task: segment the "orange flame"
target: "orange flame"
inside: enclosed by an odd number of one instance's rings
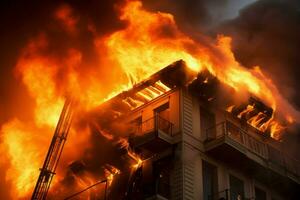
[[[247,115],[251,113],[254,109],[254,106],[252,105],[247,105],[247,107],[236,116],[239,118],[246,117],[247,121],[247,123],[254,127],[262,132],[266,132],[268,129],[270,132],[270,136],[275,139],[279,140],[281,138],[281,134],[282,132],[286,127],[283,126],[278,123],[274,118],[274,113],[272,113],[272,115],[266,122],[267,117],[264,113],[260,112],[248,119],[247,120]],[[232,112],[235,106],[233,105],[234,106],[230,106],[226,109],[227,111],[228,112]]]
[[[140,157],[139,155],[138,155],[133,151],[131,149],[129,145],[129,144],[128,140],[124,139],[125,138],[120,138],[119,143],[120,143],[122,148],[126,149],[127,151],[128,156],[132,158],[136,163],[131,166],[135,169],[136,169],[140,167],[143,163],[143,161]]]
[[[96,66],[109,66],[109,68],[99,68],[82,73],[81,68],[85,68],[88,64],[84,63],[81,51],[73,48],[68,48],[63,56],[55,56],[46,53],[49,47],[46,33],[30,42],[17,62],[16,70],[20,76],[35,104],[33,120],[29,123],[14,119],[1,127],[1,153],[9,159],[10,167],[6,174],[7,180],[11,182],[15,188],[12,192],[15,198],[28,197],[33,188],[38,173],[38,169],[42,163],[60,112],[63,104],[63,96],[70,91],[78,96],[83,109],[91,109],[125,89],[129,88],[134,84],[173,62],[180,59],[184,60],[189,68],[197,72],[206,68],[221,81],[229,85],[238,92],[247,91],[262,99],[277,112],[281,113],[290,124],[300,120],[300,114],[282,96],[270,79],[265,76],[258,66],[249,70],[240,65],[235,59],[231,47],[231,38],[220,35],[216,41],[203,37],[205,42],[198,41],[181,32],[177,26],[174,17],[170,14],[159,12],[152,13],[143,9],[141,1],[127,1],[121,12],[120,19],[128,24],[125,28],[109,35],[95,38],[94,45],[102,60],[92,64]],[[57,20],[66,25],[67,31],[76,32],[78,18],[74,17],[70,7],[61,7],[55,14]],[[271,126],[271,135],[276,138],[282,127],[272,118],[259,128],[264,129]],[[138,94],[147,100],[157,96],[157,91],[149,89]],[[261,116],[250,119],[249,123],[256,125],[260,124]],[[141,166],[142,159],[128,151],[138,164],[133,166]],[[163,89],[168,90],[162,83],[155,83]],[[73,150],[63,155],[76,154],[76,150]],[[111,76],[104,76],[106,71]]]
[[[111,165],[107,165],[108,168],[106,169],[104,169],[105,176],[107,180],[108,186],[111,186],[112,182],[113,182],[114,176],[121,173],[121,171],[115,167]]]

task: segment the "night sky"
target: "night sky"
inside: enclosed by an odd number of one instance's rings
[[[237,60],[247,67],[259,65],[268,76],[272,78],[284,97],[288,99],[300,111],[300,84],[299,80],[300,74],[300,1],[296,0],[226,0],[222,1],[214,0],[143,0],[144,4],[148,10],[169,12],[174,15],[180,29],[193,37],[193,32],[199,31],[213,38],[218,34],[233,36],[233,50]],[[58,1],[52,0],[43,1],[25,0],[1,0],[0,5],[0,80],[0,125],[14,117],[25,121],[31,119],[33,102],[22,82],[14,69],[19,55],[30,39],[45,31],[49,31],[53,18],[53,13],[60,5],[69,5],[83,21],[92,21],[99,35],[105,35],[122,28],[124,24],[118,20],[118,15],[115,10],[115,5],[123,0],[91,0],[87,1],[73,0]],[[86,51],[85,59],[95,59],[91,48],[87,43],[92,39],[89,33],[82,31],[79,37],[69,40],[76,45]],[[9,199],[7,187],[3,185],[5,169],[0,169],[0,199]],[[295,141],[291,144],[295,152],[300,142],[296,132],[289,136],[287,140]],[[66,36],[50,29],[50,34],[55,37],[65,40]],[[14,113],[19,113],[17,117]],[[24,112],[16,112],[20,110]]]

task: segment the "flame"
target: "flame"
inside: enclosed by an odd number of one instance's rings
[[[300,118],[299,112],[292,108],[290,104],[282,97],[276,87],[271,80],[264,75],[259,66],[256,66],[251,69],[246,69],[236,61],[233,53],[231,50],[231,43],[232,39],[223,35],[219,35],[216,42],[211,41],[207,39],[210,44],[209,46],[203,43],[194,40],[180,31],[176,24],[172,15],[160,12],[152,13],[144,10],[140,1],[127,1],[126,5],[121,9],[120,20],[127,22],[127,28],[116,32],[104,39],[104,42],[107,48],[110,59],[116,60],[123,69],[131,82],[136,82],[145,78],[163,67],[176,60],[183,59],[186,63],[188,67],[199,73],[203,69],[207,69],[221,81],[235,89],[238,93],[246,91],[256,96],[261,99],[275,111],[279,110],[283,113],[294,116],[285,119],[289,122],[292,122],[291,118]],[[152,93],[139,93],[139,95],[148,100],[151,99]]]
[[[247,121],[248,123],[255,127],[258,127],[260,123],[264,120],[265,116],[262,112],[259,112],[259,113],[248,120]]]
[[[241,118],[245,115],[253,111],[254,110],[254,106],[252,105],[247,105],[246,109],[244,110],[240,113],[239,113],[237,117],[240,118]]]
[[[107,180],[108,186],[111,186],[112,182],[113,182],[114,176],[121,173],[121,171],[115,167],[111,165],[107,165],[106,167],[108,168],[104,169],[105,176]]]
[[[282,131],[285,129],[286,129],[286,127],[282,125],[274,119],[274,114],[273,112],[271,117],[269,117],[265,114],[261,112],[259,112],[255,115],[250,118],[247,117],[247,115],[249,115],[255,109],[253,105],[247,105],[247,107],[239,113],[238,113],[237,117],[241,119],[241,118],[245,117],[247,119],[247,123],[253,127],[257,129],[262,132],[270,131],[269,132],[271,137],[277,140],[280,140]],[[233,110],[235,106],[236,105],[231,105],[233,106],[229,106],[226,110],[231,113]]]
[[[114,33],[105,39],[105,43],[108,48],[110,58],[118,61],[119,64],[132,82],[140,81],[157,71],[175,61],[182,59],[187,63],[187,65],[196,71],[199,71],[202,64],[193,56],[184,50],[185,47],[195,43],[191,39],[179,31],[172,15],[164,13],[151,13],[143,10],[141,2],[137,1],[129,1],[122,10],[122,13],[120,19],[128,23],[126,29]],[[171,29],[166,31],[171,31],[172,37],[163,37],[163,28]]]
[[[119,31],[109,36],[105,41],[108,48],[111,59],[117,60],[120,65],[124,70],[128,77],[136,82],[145,78],[163,67],[176,60],[183,59],[192,70],[199,72],[206,67],[211,73],[215,75],[222,81],[234,88],[235,90],[240,91],[245,88],[250,92],[263,98],[273,106],[275,106],[274,98],[272,98],[272,93],[263,81],[256,77],[253,71],[248,70],[244,68],[234,59],[234,55],[231,51],[231,38],[223,36],[219,36],[216,45],[211,49],[203,44],[198,43],[181,32],[178,28],[172,15],[160,12],[152,13],[143,10],[141,2],[137,1],[128,1],[121,14],[120,19],[128,23],[126,29]],[[215,50],[222,54],[222,59],[216,59]]]
[[[34,102],[33,116],[30,122],[13,119],[1,127],[1,152],[9,161],[10,165],[5,178],[12,183],[13,187],[11,192],[16,199],[28,197],[34,186],[36,178],[39,172],[37,168],[41,166],[58,119],[63,103],[64,95],[69,92],[76,94],[83,110],[90,110],[124,90],[130,87],[171,63],[180,59],[184,60],[189,68],[196,72],[207,69],[222,82],[232,87],[238,92],[249,92],[260,98],[276,112],[282,113],[290,124],[300,120],[300,114],[281,95],[271,80],[265,76],[258,66],[251,69],[246,69],[237,62],[231,49],[231,38],[221,35],[214,41],[206,36],[200,41],[193,39],[182,32],[177,26],[173,16],[167,13],[145,11],[140,1],[128,0],[121,9],[120,20],[126,23],[126,27],[109,35],[97,36],[93,27],[89,24],[87,29],[92,30],[95,38],[93,43],[101,61],[89,64],[84,62],[83,53],[72,46],[66,49],[62,55],[48,53],[51,43],[46,33],[34,38],[24,49],[17,62],[16,71]],[[62,6],[54,13],[55,19],[65,26],[67,33],[78,33],[77,24],[80,18],[75,16],[71,8],[67,6]],[[261,125],[262,119],[262,114],[249,119],[249,123],[261,130],[270,129],[272,137],[278,138],[283,127],[276,122],[273,115],[268,121]],[[166,92],[171,89],[160,82],[156,82],[153,88],[149,88],[136,94],[142,99],[149,101],[156,97],[162,92]],[[136,161],[135,168],[141,166],[142,160],[127,147],[129,156]],[[136,99],[126,101],[131,105],[141,105],[141,102]],[[75,150],[67,152],[63,156],[74,155],[79,148]],[[251,112],[251,105],[246,111],[239,114],[241,116]],[[82,138],[87,138],[89,134],[82,134]],[[108,134],[102,132],[108,138],[113,138]],[[75,144],[70,140],[67,145]]]
[[[136,154],[132,151],[128,151],[128,155],[137,162],[135,163],[137,164],[133,164],[132,167],[135,169],[139,168],[143,164],[143,160]]]
[[[236,105],[232,105],[228,107],[227,106],[226,111],[231,113],[233,109],[235,106]]]
[[[127,140],[124,138],[120,138],[119,143],[122,149],[123,148],[127,150],[127,152],[128,156],[133,159],[136,163],[131,166],[135,169],[137,169],[143,164],[143,160],[140,157],[140,156],[135,153],[130,147],[128,140]]]

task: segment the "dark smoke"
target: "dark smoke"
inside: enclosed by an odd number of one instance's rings
[[[300,107],[300,103],[297,92],[298,82],[298,76],[300,72],[299,66],[300,62],[299,52],[300,46],[300,2],[295,0],[263,0],[257,1],[239,10],[239,15],[233,19],[226,19],[226,13],[230,11],[238,11],[233,9],[238,3],[244,1],[225,0],[227,1],[189,0],[185,1],[177,0],[173,1],[169,0],[156,1],[144,0],[145,5],[149,10],[168,12],[173,14],[179,27],[185,32],[192,36],[196,36],[195,32],[201,31],[215,38],[219,33],[233,37],[233,49],[236,57],[244,66],[249,67],[259,65],[276,84],[284,96],[288,98],[294,105]],[[247,0],[251,3],[253,1]]]
[[[284,97],[287,98],[299,111],[300,105],[299,83],[300,67],[300,59],[299,55],[300,49],[300,1],[261,0],[241,10],[239,16],[235,19],[223,23],[213,30],[214,34],[221,33],[233,37],[233,49],[236,57],[244,66],[249,67],[259,65],[263,70],[274,82]],[[299,125],[296,125],[288,130],[289,133],[284,135],[284,139],[290,151],[297,155],[298,147],[300,142]]]
[[[225,22],[216,29],[215,33],[221,32],[234,38],[233,43],[234,51],[237,59],[246,66],[250,67],[258,65],[262,67],[265,72],[269,75],[279,88],[283,95],[286,97],[297,106],[300,107],[299,95],[297,91],[298,83],[298,76],[300,75],[300,71],[299,67],[300,61],[299,53],[300,49],[300,2],[294,4],[282,1],[276,1],[259,1],[241,11],[239,17],[233,20]]]
[[[161,11],[168,12],[173,14],[178,25],[181,30],[197,40],[202,36],[196,32],[204,33],[214,38],[219,34],[230,36],[233,38],[233,51],[237,60],[246,67],[260,66],[265,74],[270,77],[284,97],[290,101],[295,108],[300,109],[299,79],[300,73],[300,58],[299,54],[300,50],[300,1],[294,0],[259,0],[254,2],[250,0],[241,1],[227,0],[226,1],[192,0],[183,1],[181,0],[166,0],[158,1],[144,0],[146,7],[153,11]],[[285,134],[283,139],[286,141],[289,150],[293,153],[297,154],[298,146],[300,142],[300,126],[296,124],[288,130],[288,134]],[[226,13],[239,11],[237,15],[232,19]],[[246,6],[238,10],[237,5],[244,2]]]

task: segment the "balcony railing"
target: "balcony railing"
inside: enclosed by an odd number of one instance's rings
[[[209,195],[208,195],[203,199],[212,200],[229,200],[229,189],[224,189],[226,190],[220,191],[219,192]]]
[[[220,191],[211,195],[208,195],[208,200],[239,200],[237,199],[246,200],[253,200],[256,198],[250,198],[242,197],[245,195],[241,194],[240,194],[235,191],[231,189],[226,189],[222,191]]]
[[[158,130],[159,130],[170,136],[174,136],[175,135],[174,130],[174,124],[158,115],[155,115],[155,116],[151,118],[140,123],[135,123],[133,126],[133,132],[132,130],[133,135],[143,135],[148,133],[155,132],[157,135]]]
[[[152,183],[146,184],[143,186],[143,190],[144,192],[145,198],[149,198],[155,196],[155,195],[159,195],[164,198],[169,199],[171,195],[170,191],[171,189],[170,184],[167,182],[165,182],[157,180],[157,181]]]
[[[299,178],[300,174],[300,162],[292,158],[287,154],[279,149],[276,148],[251,135],[246,131],[228,121],[224,121],[211,128],[207,129],[206,133],[207,141],[215,140],[221,138],[229,138],[233,140],[246,148],[253,153],[259,156],[265,160],[272,163],[284,168],[287,171]]]

